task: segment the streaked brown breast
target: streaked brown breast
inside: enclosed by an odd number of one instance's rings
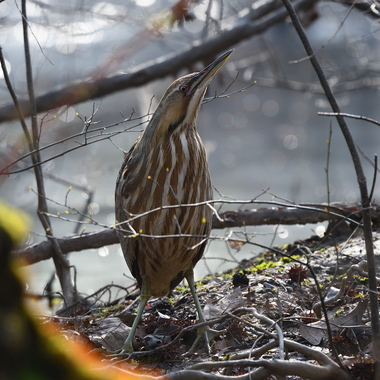
[[[166,136],[160,144],[151,148],[149,152],[141,152],[141,146],[130,151],[119,174],[116,190],[116,216],[118,223],[130,219],[130,225],[138,235],[132,238],[133,232],[123,225],[124,232],[119,230],[119,236],[126,261],[132,273],[141,286],[141,280],[144,276],[149,282],[153,296],[164,296],[183,279],[186,270],[192,268],[201,257],[205,248],[206,238],[210,233],[212,212],[208,205],[189,206],[212,199],[212,187],[204,147],[194,125],[183,125]],[[164,208],[168,206],[178,206],[174,208]],[[147,212],[145,216],[138,216]]]

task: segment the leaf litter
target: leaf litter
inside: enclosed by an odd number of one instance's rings
[[[258,313],[271,319],[281,328],[284,338],[305,346],[313,348],[331,357],[325,319],[318,316],[314,309],[319,300],[313,279],[304,266],[295,263],[277,253],[265,252],[258,257],[242,261],[238,267],[215,276],[209,276],[197,284],[197,291],[206,319],[216,321],[210,327],[221,331],[221,335],[213,340],[211,346],[211,360],[221,361],[270,344],[276,330],[246,312],[247,308],[254,307]],[[371,347],[371,333],[368,312],[368,295],[366,289],[366,278],[362,276],[353,276],[341,293],[342,276],[353,266],[365,258],[363,237],[352,238],[340,252],[341,246],[326,247],[314,251],[308,260],[324,292],[325,299],[332,299],[340,292],[341,296],[327,305],[334,343],[345,365],[354,374],[358,367],[373,367],[370,351]],[[182,356],[191,346],[196,337],[196,313],[194,304],[188,287],[184,285],[175,289],[167,297],[150,299],[136,334],[134,348],[137,353],[134,357],[130,368],[137,366],[151,375],[165,374],[189,368],[194,362],[206,362],[210,360],[203,346],[199,346],[195,354],[190,358]],[[107,361],[109,352],[115,352],[121,349],[133,323],[134,311],[138,305],[137,300],[122,300],[118,305],[111,307],[104,305],[90,309],[87,314],[74,317],[71,322],[55,317],[54,321],[59,323],[63,334],[72,336],[74,332],[90,342],[94,348],[103,352]],[[284,253],[303,261],[297,250],[298,244],[314,248],[320,241],[315,237],[285,248]],[[301,352],[287,350],[287,360],[315,363]],[[274,348],[265,352],[255,359],[277,359],[279,355],[277,343]],[[247,373],[247,368],[237,367],[228,372],[232,375]],[[376,254],[380,252],[380,233],[374,233]],[[216,368],[214,373],[221,373]]]

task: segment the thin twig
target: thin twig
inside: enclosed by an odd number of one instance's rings
[[[324,48],[330,44],[330,42],[334,40],[340,31],[351,12],[355,6],[358,0],[354,0],[350,6],[339,26],[330,39],[329,39],[322,45],[319,48],[313,55],[314,56],[320,53]],[[311,58],[313,56],[309,55],[308,56],[297,60],[290,61],[291,64],[297,64],[305,61]]]
[[[104,131],[124,123],[127,122],[140,120],[145,118],[149,116],[149,114],[121,121],[110,125],[92,129],[89,133],[93,133],[100,132],[96,135],[90,137],[93,139],[100,137],[104,137],[86,144],[89,145],[96,142],[105,140],[117,135],[134,129],[147,123],[147,121],[141,121],[137,124],[130,127],[126,127],[120,131],[110,132],[106,135]],[[26,167],[21,170],[6,172],[6,170],[20,161],[24,159],[29,157],[36,152],[33,148],[31,151],[21,156],[5,167],[1,170],[0,174],[15,174],[33,168],[33,166]],[[80,137],[84,135],[83,130],[81,132],[74,134],[39,148],[40,152],[47,149],[54,147],[57,145],[65,143],[75,138]],[[41,164],[48,162],[56,158],[61,156],[62,154],[50,157],[41,162]],[[63,155],[68,153],[79,148],[86,145],[81,145],[65,151],[64,150]]]
[[[375,166],[374,169],[374,173],[373,178],[372,185],[369,197],[369,201],[372,202],[372,200],[376,184],[377,175],[378,163],[378,158],[377,154],[375,154],[374,159]]]
[[[39,133],[37,123],[37,111],[34,91],[32,69],[28,35],[28,26],[26,10],[26,0],[22,0],[22,19],[24,43],[24,48],[26,68],[27,84],[30,104],[31,124],[32,128],[33,144],[35,152],[32,156],[38,191],[38,206],[37,213],[46,235],[50,240],[53,248],[53,259],[57,273],[65,299],[65,303],[69,305],[76,301],[76,291],[72,284],[70,269],[70,265],[64,256],[54,236],[51,224],[48,215],[48,208],[46,200],[43,174],[40,164],[41,159],[39,149]]]
[[[8,90],[12,98],[14,104],[17,111],[18,117],[22,127],[28,146],[30,151],[33,151],[33,145],[32,140],[25,122],[24,116],[17,97],[13,89],[9,76],[5,61],[3,54],[2,48],[0,45],[0,60],[3,74],[7,87]]]
[[[372,123],[378,126],[380,126],[380,122],[374,119],[360,115],[351,114],[347,113],[337,112],[318,112],[318,115],[323,116],[331,116],[335,117],[339,116],[344,117],[355,119],[362,120]]]
[[[333,111],[338,114],[336,118],[346,142],[352,158],[355,169],[361,196],[363,221],[363,227],[366,251],[369,268],[369,278],[370,297],[371,319],[373,338],[373,357],[376,362],[375,371],[380,377],[380,329],[379,308],[377,292],[376,273],[376,267],[373,244],[373,239],[371,221],[371,212],[366,179],[356,147],[354,140],[346,123],[344,117],[340,115],[340,109],[318,60],[314,53],[296,12],[292,4],[289,0],[282,0],[287,10],[295,28],[306,51],[322,86]],[[339,362],[341,367],[343,365]]]

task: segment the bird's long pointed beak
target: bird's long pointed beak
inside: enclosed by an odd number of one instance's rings
[[[204,90],[210,83],[212,79],[219,70],[225,63],[232,53],[233,48],[222,55],[209,65],[198,73],[194,78],[190,88],[187,94],[193,94],[197,89]]]

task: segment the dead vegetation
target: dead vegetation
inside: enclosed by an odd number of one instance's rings
[[[292,379],[373,379],[373,361],[371,357],[371,329],[368,308],[368,293],[366,273],[363,269],[363,237],[357,237],[337,246],[327,247],[311,251],[320,242],[318,237],[291,246],[265,253],[251,260],[245,260],[236,268],[216,276],[210,276],[197,283],[197,290],[209,325],[221,331],[221,335],[213,340],[211,358],[202,346],[198,347],[197,353],[189,358],[183,355],[191,346],[196,336],[196,313],[187,285],[179,286],[168,296],[160,299],[152,298],[146,309],[135,339],[135,352],[129,358],[110,355],[121,348],[128,333],[138,304],[137,294],[120,299],[118,303],[92,307],[83,314],[70,318],[52,318],[59,325],[62,333],[101,350],[108,364],[123,371],[139,370],[154,376],[167,376],[174,379],[214,379],[218,378],[265,379],[271,377]],[[333,348],[329,341],[329,332],[321,308],[321,303],[310,269],[314,272],[325,299]],[[375,233],[375,250],[380,249],[380,233]],[[301,254],[302,250],[310,253],[307,258]]]

